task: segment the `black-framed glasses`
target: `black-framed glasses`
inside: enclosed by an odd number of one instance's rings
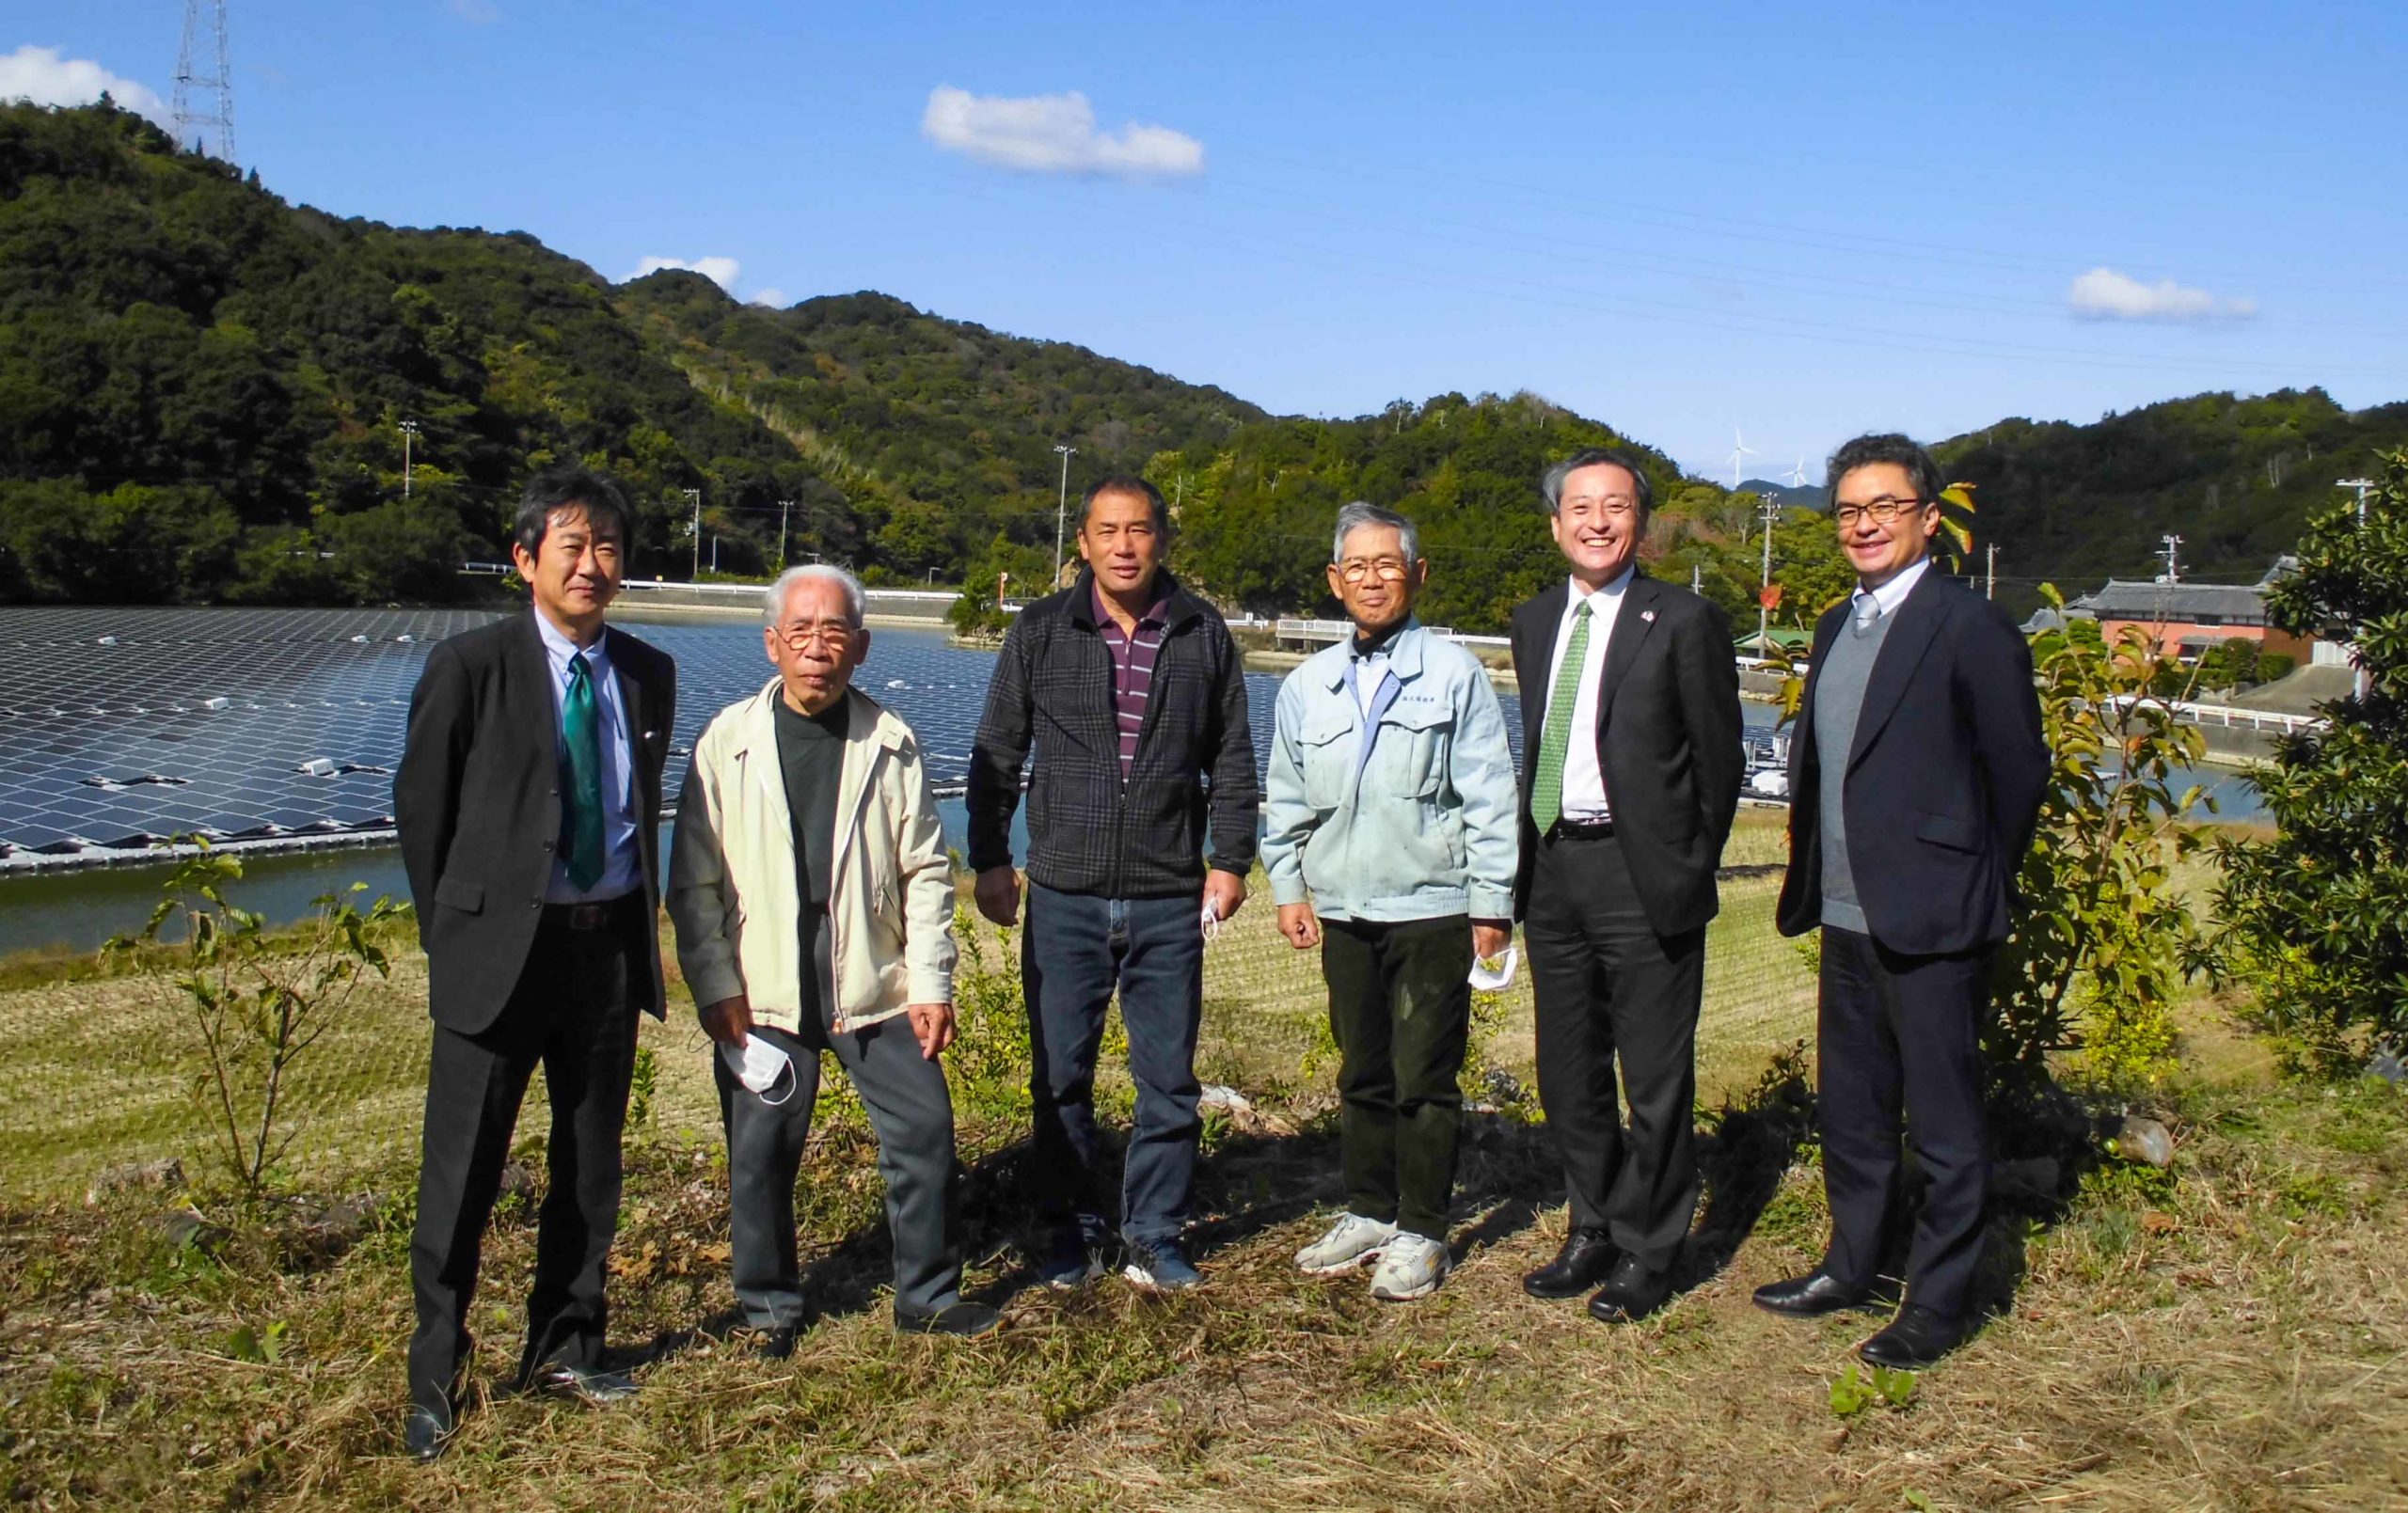
[[[1877,525],[1885,526],[1894,523],[1900,516],[1926,507],[1930,501],[1915,497],[1901,498],[1885,496],[1859,504],[1836,504],[1831,511],[1831,517],[1836,526],[1845,529],[1861,520],[1868,519]]]
[[[816,640],[832,653],[840,654],[846,650],[856,632],[854,627],[845,622],[823,622],[815,623],[798,623],[777,628],[775,633],[791,649],[800,653]]]
[[[1409,564],[1398,559],[1351,559],[1339,564],[1339,571],[1343,581],[1350,583],[1360,583],[1374,573],[1382,578],[1402,580],[1408,574]]]

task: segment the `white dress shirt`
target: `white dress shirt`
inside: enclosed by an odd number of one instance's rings
[[[1899,573],[1877,589],[1868,590],[1860,585],[1851,595],[1851,618],[1860,624],[1872,617],[1875,611],[1883,616],[1893,614],[1930,565],[1927,556]]]
[[[1590,622],[1584,659],[1575,695],[1568,744],[1562,775],[1561,817],[1578,823],[1604,822],[1611,818],[1596,735],[1600,689],[1608,648],[1618,613],[1635,572],[1635,563],[1592,593],[1584,593],[1576,580],[1572,581],[1550,656],[1548,681],[1541,697],[1551,700],[1574,628],[1576,609],[1584,602],[1590,607]]]
[[[571,683],[570,660],[582,652],[596,702],[601,751],[600,785],[604,808],[605,870],[591,889],[579,890],[568,877],[565,847],[557,850],[545,902],[555,904],[596,902],[616,898],[635,890],[641,884],[641,861],[632,782],[632,743],[615,675],[607,656],[607,633],[590,648],[579,648],[540,611],[532,611],[547,656],[554,701],[556,748],[561,740],[564,701]],[[564,816],[569,796],[563,761],[562,791]]]

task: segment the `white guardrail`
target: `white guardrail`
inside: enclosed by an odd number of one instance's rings
[[[2321,729],[2328,723],[2325,717],[2184,701],[2165,700],[2152,701],[2163,704],[2178,719],[2195,724],[2289,733],[2306,729]],[[2133,695],[2115,696],[2109,701],[2121,708],[2141,701]]]
[[[1351,623],[1344,620],[1281,618],[1272,623],[1276,639],[1331,643],[1346,638],[1354,631]],[[1463,644],[1501,647],[1510,646],[1510,638],[1505,637],[1461,634],[1449,627],[1426,626],[1426,630],[1433,636]]]

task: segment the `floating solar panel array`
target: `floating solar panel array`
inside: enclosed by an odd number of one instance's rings
[[[296,845],[369,839],[390,829],[392,773],[401,759],[409,697],[433,643],[497,618],[491,610],[293,610],[0,607],[0,868],[131,858],[166,838],[195,832],[217,840]],[[857,684],[914,726],[941,796],[961,793],[994,655],[951,646],[943,632],[880,627]],[[680,706],[665,783],[673,803],[696,735],[720,708],[756,691],[771,673],[756,623],[737,620],[646,623],[619,620],[677,660]],[[1266,759],[1277,676],[1249,674],[1248,692],[1259,765]]]

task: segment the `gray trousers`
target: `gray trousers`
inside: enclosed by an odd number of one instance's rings
[[[959,1300],[960,1256],[948,1226],[954,1163],[954,1127],[949,1091],[940,1064],[925,1059],[908,1018],[900,1016],[841,1035],[825,1031],[807,1038],[757,1024],[751,1031],[791,1055],[794,1075],[759,1095],[737,1080],[724,1048],[714,1048],[714,1067],[728,1143],[734,1284],[746,1322],[752,1328],[798,1327],[805,1316],[798,1263],[793,1195],[819,1084],[818,1045],[832,1048],[862,1097],[879,1144],[879,1168],[886,1186],[885,1208],[895,1253],[895,1310],[898,1316],[926,1316]],[[826,972],[825,934],[818,954]]]

